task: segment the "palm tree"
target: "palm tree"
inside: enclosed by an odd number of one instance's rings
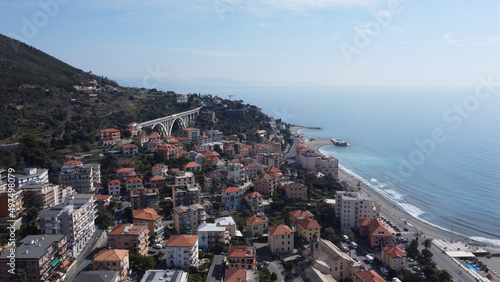
[[[418,243],[420,236],[421,238],[422,233],[417,231],[414,235],[415,237],[415,239],[417,242]]]
[[[423,243],[423,247],[424,245],[425,249],[429,249],[431,247],[432,243],[432,239],[426,239]]]

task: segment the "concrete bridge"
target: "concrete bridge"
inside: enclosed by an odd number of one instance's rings
[[[183,112],[172,115],[144,122],[138,124],[138,129],[140,130],[144,128],[151,128],[156,131],[163,136],[167,135],[171,135],[173,126],[177,122],[181,128],[186,128],[199,114],[201,107],[184,112]]]

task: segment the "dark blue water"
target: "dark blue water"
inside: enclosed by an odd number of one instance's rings
[[[322,148],[322,152],[339,159],[341,166],[374,187],[382,194],[400,205],[413,215],[432,224],[475,239],[500,246],[500,88],[488,95],[483,92],[481,96],[475,95],[475,88],[346,88],[257,88],[179,89],[181,93],[194,92],[208,93],[225,98],[235,94],[234,99],[262,107],[265,113],[293,124],[322,127],[322,130],[303,130],[304,134],[314,137],[339,137],[352,144],[347,148],[328,146]]]

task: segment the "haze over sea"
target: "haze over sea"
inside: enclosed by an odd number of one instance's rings
[[[350,143],[349,147],[324,146],[321,151],[338,159],[341,166],[420,219],[437,226],[488,244],[500,245],[500,110],[500,87],[490,94],[483,88],[483,97],[475,96],[475,87],[452,88],[345,87],[341,88],[232,88],[174,89],[181,93],[194,92],[204,94],[208,93],[226,98],[233,94],[232,100],[240,100],[263,108],[263,112],[294,125],[321,127],[321,130],[304,130],[300,132],[312,137],[339,137]]]

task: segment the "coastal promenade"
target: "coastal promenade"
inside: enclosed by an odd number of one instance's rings
[[[453,242],[461,242],[472,247],[479,246],[493,254],[500,254],[500,247],[485,245],[484,243],[474,241],[469,238],[456,234],[415,218],[405,210],[380,194],[370,186],[361,181],[361,191],[380,204],[381,208],[381,214],[392,221],[409,230],[403,236],[413,238],[415,233],[421,233],[421,242],[428,238],[435,239],[439,239],[446,242],[453,240]],[[461,267],[455,264],[447,263],[439,267],[446,268],[450,272],[456,281],[478,281],[476,276],[473,272]],[[329,138],[311,138],[307,136],[300,136],[302,144],[312,149],[320,155],[320,148],[324,146],[333,146]],[[491,256],[491,258],[481,257],[480,260],[491,269],[493,274],[500,273],[500,257]],[[359,179],[343,170],[339,168],[339,181],[346,181],[355,187],[360,179]],[[435,245],[435,250],[434,254],[437,260],[444,262],[452,261],[451,258],[442,253]],[[293,135],[297,134],[302,129],[309,129],[306,127],[301,127],[295,126],[290,129]],[[500,280],[500,277],[494,275],[496,281]]]

